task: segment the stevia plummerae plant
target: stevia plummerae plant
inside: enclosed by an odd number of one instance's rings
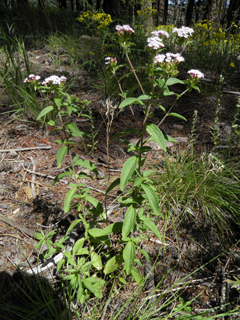
[[[132,277],[139,285],[143,285],[143,278],[136,264],[142,265],[141,259],[143,255],[148,261],[149,255],[141,246],[143,240],[154,234],[158,239],[163,238],[157,226],[157,221],[165,218],[161,210],[152,175],[154,171],[144,169],[146,157],[145,153],[152,150],[146,143],[154,140],[166,153],[166,141],[175,141],[170,137],[164,134],[159,127],[167,116],[173,116],[185,119],[180,115],[172,111],[177,100],[181,98],[184,93],[193,89],[198,89],[197,84],[199,80],[204,75],[198,70],[189,70],[189,79],[184,81],[177,79],[178,65],[185,60],[181,54],[168,52],[164,54],[164,38],[168,34],[160,31],[151,34],[146,43],[149,54],[149,62],[146,69],[147,79],[147,85],[145,89],[138,77],[130,58],[131,45],[130,38],[134,34],[134,30],[128,25],[117,25],[116,29],[119,42],[136,82],[135,86],[141,91],[141,95],[133,96],[134,90],[124,91],[117,74],[120,66],[117,65],[117,59],[109,57],[106,59],[108,71],[115,77],[118,84],[122,101],[118,108],[125,108],[129,106],[133,119],[135,119],[133,105],[141,106],[144,112],[142,123],[135,128],[127,129],[116,135],[113,139],[122,137],[128,133],[133,133],[138,136],[138,142],[134,145],[125,139],[121,140],[134,154],[124,163],[120,178],[115,179],[106,190],[105,197],[114,189],[120,187],[121,194],[118,198],[119,205],[125,210],[124,222],[112,222],[109,216],[107,205],[105,209],[102,203],[91,195],[90,189],[81,182],[81,178],[87,178],[94,179],[98,172],[94,164],[87,160],[79,159],[79,156],[71,157],[71,136],[82,134],[74,123],[64,123],[64,116],[73,110],[70,103],[66,105],[65,98],[54,97],[51,105],[42,110],[38,118],[44,117],[55,110],[62,123],[55,128],[63,131],[65,138],[59,142],[63,146],[58,150],[57,161],[59,168],[62,164],[64,156],[68,154],[71,164],[66,172],[60,174],[55,178],[54,183],[67,176],[71,179],[70,188],[66,196],[64,204],[64,211],[68,212],[72,209],[78,210],[79,218],[72,223],[64,237],[57,242],[53,243],[50,235],[38,234],[40,248],[44,242],[49,246],[44,258],[62,252],[63,256],[57,265],[57,270],[63,273],[70,301],[76,297],[82,304],[92,294],[101,299],[106,280],[125,283],[128,276]],[[66,251],[65,244],[72,230],[79,224],[84,228],[84,234],[71,248]],[[158,125],[147,122],[153,115],[154,107],[159,107],[166,114]],[[159,98],[171,95],[176,95],[174,103],[168,110],[162,106],[158,104]],[[174,84],[180,84],[184,86],[183,92],[179,95],[171,89]],[[91,174],[76,170],[77,167],[90,169]],[[49,125],[57,126],[51,119]],[[115,234],[121,235],[116,239]],[[49,85],[53,87],[53,82]]]

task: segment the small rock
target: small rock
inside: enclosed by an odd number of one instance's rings
[[[0,207],[1,209],[5,209],[6,210],[9,206],[9,204],[5,203],[0,203]]]
[[[10,156],[13,158],[17,157],[18,153],[16,151],[10,150]]]
[[[173,129],[178,130],[183,130],[184,128],[184,126],[182,125],[174,124],[173,127]]]
[[[189,139],[188,137],[174,137],[175,140],[179,143],[188,143]]]

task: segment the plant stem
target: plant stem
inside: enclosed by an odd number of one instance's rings
[[[139,85],[143,94],[145,94],[145,92],[137,75],[134,69],[129,57],[127,52],[126,51],[126,55],[128,62],[129,63],[132,70]]]
[[[190,89],[186,89],[180,96],[178,96],[170,108],[162,119],[157,126],[159,127],[163,122],[166,118],[175,105],[179,98],[180,98]]]

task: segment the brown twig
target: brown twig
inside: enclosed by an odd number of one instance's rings
[[[46,149],[50,149],[53,147],[51,146],[41,146],[37,147],[30,147],[24,148],[10,149],[0,150],[0,153],[5,152],[10,152],[25,151],[31,150]]]

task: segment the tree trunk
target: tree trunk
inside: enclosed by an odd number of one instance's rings
[[[210,0],[206,2],[206,5],[204,9],[204,15],[202,20],[206,20],[209,19],[209,16],[212,5],[212,0]]]
[[[67,0],[59,0],[59,8],[62,9],[66,9],[67,7]]]
[[[176,27],[178,23],[177,24],[179,17],[180,19],[179,14],[179,10],[180,12],[179,7],[179,0],[175,0],[174,12],[174,16],[173,23]]]
[[[38,7],[40,8],[44,8],[45,6],[44,0],[38,0]]]
[[[102,8],[105,13],[109,14],[113,17],[117,18],[121,18],[122,17],[121,12],[122,12],[121,8],[122,2],[118,0],[104,0],[103,3]]]
[[[141,7],[141,10],[146,12],[146,19],[144,19],[143,24],[144,24],[144,28],[145,30],[153,28],[153,22],[152,9],[152,0],[143,0]]]
[[[227,19],[228,27],[230,26],[233,21],[238,21],[240,18],[240,0],[230,0],[229,9],[228,7],[227,15]]]
[[[28,0],[17,0],[17,6],[22,6],[25,5],[23,6],[28,6]]]
[[[226,4],[226,0],[220,0],[219,3],[219,7],[218,11],[219,9],[218,19],[219,23],[223,25],[224,24],[225,16]]]
[[[168,0],[164,0],[164,4],[163,19],[163,24],[166,25],[167,24],[168,12]]]
[[[96,0],[96,10],[102,9],[103,4],[103,0]]]
[[[188,2],[186,14],[186,26],[190,26],[192,24],[193,14],[193,9],[195,4],[195,0],[189,0]]]
[[[74,13],[74,4],[73,0],[70,0],[71,11],[72,10]]]
[[[78,12],[81,11],[80,4],[79,0],[76,0],[76,9]]]
[[[221,21],[218,21],[219,11],[218,13],[219,5],[219,0],[212,0],[212,2],[209,16],[209,20],[213,22],[216,22],[217,23]]]

